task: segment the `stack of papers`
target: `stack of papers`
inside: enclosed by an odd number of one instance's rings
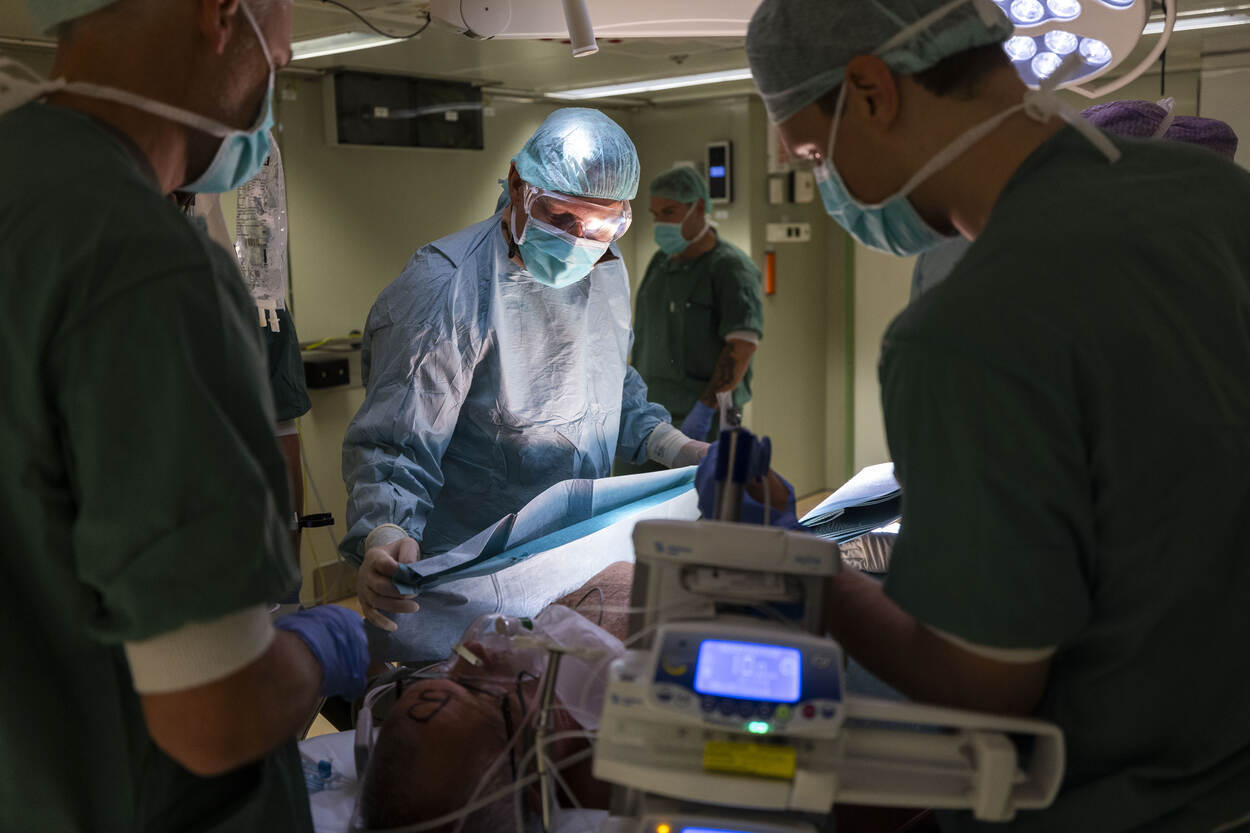
[[[893,462],[866,467],[800,520],[801,526],[821,537],[841,544],[899,520],[901,513],[901,488],[894,476]]]

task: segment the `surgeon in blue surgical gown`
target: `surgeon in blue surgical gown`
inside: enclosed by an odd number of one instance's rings
[[[596,110],[566,107],[549,116],[513,160],[501,209],[489,219],[419,249],[398,279],[382,292],[368,318],[361,362],[367,397],[345,435],[342,470],[348,490],[348,532],[341,546],[344,556],[361,566],[357,590],[366,617],[386,631],[395,626],[381,611],[415,612],[417,603],[398,594],[390,579],[398,565],[451,549],[561,480],[608,476],[614,456],[636,464],[651,459],[668,466],[696,464],[707,445],[689,440],[672,426],[666,409],[648,402],[645,384],[627,362],[632,340],[629,279],[616,242],[628,227],[641,168],[632,141],[616,123]]]

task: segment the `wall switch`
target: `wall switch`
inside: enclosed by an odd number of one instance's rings
[[[768,196],[768,202],[772,205],[783,205],[786,201],[786,184],[784,176],[770,176],[768,182],[769,187]]]
[[[767,223],[766,228],[766,243],[802,243],[811,241],[811,223]]]
[[[814,177],[813,173],[809,170],[799,170],[794,172],[794,203],[809,203],[814,200],[816,192]]]

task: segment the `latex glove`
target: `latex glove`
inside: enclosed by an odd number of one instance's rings
[[[766,478],[758,478],[746,484],[742,503],[740,523],[764,524],[765,480],[768,484],[769,526],[795,528],[799,526],[796,513],[796,497],[793,487],[782,477],[770,468]],[[700,510],[705,519],[715,519],[716,473],[719,445],[713,444],[699,464],[695,480]]]
[[[414,563],[420,559],[420,544],[395,524],[386,524],[375,529],[366,540],[366,554],[357,576],[357,591],[363,614],[371,623],[388,632],[397,631],[397,624],[381,611],[396,613],[414,613],[420,609],[414,595],[400,594],[392,580],[400,564]]]
[[[351,701],[363,694],[366,686],[366,670],[369,664],[368,647],[362,620],[354,611],[334,604],[328,604],[281,617],[273,624],[276,629],[294,633],[305,642],[321,666],[323,672],[321,690],[323,697],[338,696]]]
[[[708,453],[710,446],[707,442],[692,440],[685,443],[674,458],[672,468],[679,468],[699,464]]]
[[[694,440],[702,441],[706,439],[711,429],[712,421],[717,411],[716,407],[707,406],[701,401],[696,401],[693,407],[680,426],[682,433]]]

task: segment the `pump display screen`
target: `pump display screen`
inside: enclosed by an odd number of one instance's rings
[[[700,645],[696,662],[694,688],[697,693],[743,699],[787,703],[798,702],[801,690],[801,651],[796,648],[775,645],[717,640],[704,640]]]
[[[709,178],[724,178],[726,169],[724,165],[714,165],[709,168]]]

